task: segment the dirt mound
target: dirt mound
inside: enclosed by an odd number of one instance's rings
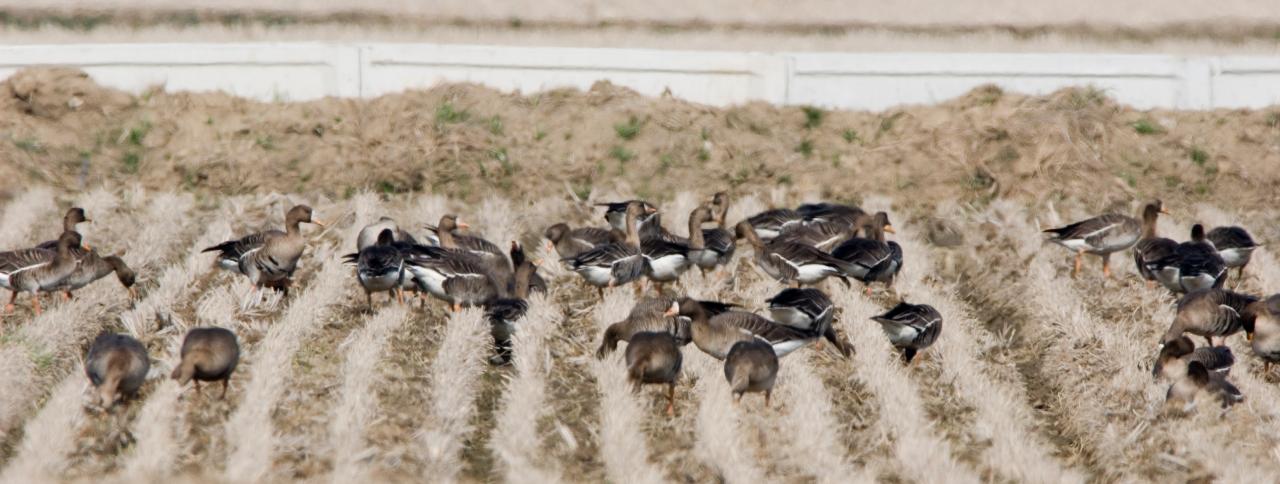
[[[835,111],[754,103],[720,109],[663,96],[652,99],[603,81],[585,92],[567,89],[520,95],[460,83],[368,99],[332,99],[295,103],[261,103],[214,93],[151,93],[135,97],[99,87],[76,70],[27,70],[0,84],[0,128],[10,138],[0,145],[4,190],[37,182],[74,190],[102,184],[140,183],[148,187],[223,194],[280,191],[319,191],[342,197],[365,187],[392,193],[428,191],[471,200],[496,191],[518,197],[622,191],[660,199],[678,190],[764,190],[781,185],[812,190],[827,198],[857,201],[866,192],[903,192],[912,204],[961,203],[982,204],[996,197],[1040,199],[1084,198],[1099,209],[1157,195],[1172,202],[1206,200],[1248,208],[1276,202],[1275,185],[1280,168],[1280,111],[1140,111],[1116,104],[1097,89],[1067,89],[1048,96],[1022,96],[985,86],[942,105],[905,107],[880,113]]]

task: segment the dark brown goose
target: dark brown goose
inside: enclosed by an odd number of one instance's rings
[[[735,343],[729,351],[725,359],[724,373],[735,399],[735,403],[740,402],[742,394],[764,392],[766,409],[770,406],[771,394],[779,367],[779,359],[772,346],[762,340],[754,339]]]
[[[1192,228],[1190,241],[1179,244],[1170,263],[1165,266],[1157,278],[1171,291],[1177,293],[1187,293],[1201,289],[1220,288],[1226,283],[1227,267],[1214,246],[1207,239],[1202,225],[1196,223]]]
[[[1238,268],[1238,278],[1243,278],[1243,271],[1250,261],[1253,251],[1259,246],[1244,228],[1237,226],[1225,226],[1214,228],[1207,233],[1207,238],[1214,246],[1228,268]]]
[[[829,222],[828,221],[791,225],[771,241],[776,242],[783,241],[808,245],[828,252],[842,243],[855,237],[858,233],[859,228],[857,225],[851,226],[836,222]]]
[[[783,241],[773,241],[766,244],[759,237],[750,223],[744,220],[736,226],[736,236],[740,239],[745,238],[755,250],[755,263],[769,276],[785,284],[793,284],[797,287],[804,284],[815,284],[829,277],[837,277],[848,286],[848,279],[840,273],[840,266],[844,262],[826,253],[811,246]]]
[[[519,242],[512,241],[509,253],[510,259],[513,267],[517,269],[526,261],[529,260],[523,248]],[[528,293],[547,293],[548,287],[546,282],[538,273],[535,267],[533,272],[529,276],[529,284]],[[508,292],[514,294],[516,289],[517,274],[513,274],[508,284]],[[541,266],[541,260],[532,260],[534,266]]]
[[[1109,257],[1111,253],[1131,248],[1141,236],[1141,223],[1135,218],[1120,214],[1110,213],[1081,221],[1062,227],[1043,230],[1044,233],[1051,234],[1048,240],[1067,248],[1076,254],[1074,268],[1072,273],[1073,277],[1079,274],[1082,264],[1083,255],[1087,253],[1099,256],[1103,260],[1102,269],[1104,277],[1110,277]]]
[[[195,392],[200,393],[200,382],[222,382],[221,398],[225,398],[231,376],[237,367],[240,354],[240,349],[237,338],[232,331],[217,327],[192,328],[187,334],[181,349],[181,361],[171,374],[171,378],[177,380],[180,385],[184,385],[189,381],[194,381]]]
[[[1196,347],[1190,338],[1182,336],[1162,346],[1153,369],[1154,376],[1172,381],[1176,381],[1186,375],[1188,363],[1199,362],[1211,371],[1227,372],[1235,362],[1234,356],[1229,347],[1223,346]]]
[[[1169,214],[1163,207],[1161,200],[1156,200],[1144,206],[1142,220],[1142,235],[1132,250],[1136,267],[1141,277],[1145,280],[1148,287],[1152,287],[1157,282],[1160,275],[1168,264],[1176,262],[1174,256],[1177,250],[1178,243],[1170,239],[1157,236],[1157,226],[1159,214]]]
[[[222,268],[246,275],[255,286],[276,288],[288,294],[292,276],[306,245],[300,229],[300,223],[310,223],[323,227],[324,223],[313,219],[313,210],[307,205],[298,205],[293,207],[286,213],[285,222],[286,231],[272,230],[250,234],[239,239],[228,241],[205,249],[201,252],[218,252],[218,265]]]
[[[682,364],[682,355],[679,345],[674,336],[667,331],[660,332],[643,332],[633,335],[628,344],[625,355],[629,381],[637,391],[645,384],[661,384],[667,386],[667,400],[666,413],[669,417],[674,416],[674,397],[675,387],[679,377]]]
[[[806,223],[819,222],[830,222],[851,227],[857,225],[858,221],[866,212],[859,207],[825,202],[799,205],[796,210],[804,219]]]
[[[528,304],[527,300],[531,291],[531,278],[536,275],[536,264],[532,261],[521,258],[517,266],[513,279],[513,289],[509,297],[498,298],[485,304],[485,315],[490,324],[491,334],[494,340],[495,354],[489,359],[492,364],[508,364],[511,357],[511,339],[516,330],[518,321],[523,318],[528,309]]]
[[[1166,395],[1166,404],[1172,406],[1179,406],[1184,410],[1189,410],[1194,403],[1197,397],[1202,391],[1218,400],[1224,409],[1245,399],[1238,388],[1226,380],[1226,375],[1222,373],[1209,371],[1201,362],[1192,362],[1188,364],[1186,375],[1172,384]]]
[[[134,285],[136,281],[136,273],[117,255],[102,257],[95,251],[88,251],[84,256],[80,258],[76,268],[55,290],[63,290],[67,299],[71,299],[73,291],[80,289],[110,274],[115,273],[119,282],[128,292],[131,299],[136,299],[137,295]]]
[[[416,246],[409,252],[405,254],[405,269],[421,290],[447,303],[454,312],[460,311],[463,307],[480,306],[506,293],[506,274],[495,273],[491,265],[469,252],[428,246]]]
[[[56,251],[50,260],[47,251],[40,249],[29,251],[19,251],[3,264],[7,267],[3,271],[6,285],[11,289],[11,298],[5,309],[6,314],[13,311],[19,293],[30,293],[34,313],[38,315],[42,312],[38,293],[54,291],[76,271],[77,261],[71,248],[79,244],[79,234],[72,232],[64,232],[59,239]]]
[[[892,344],[903,351],[903,358],[906,363],[911,363],[916,355],[933,344],[940,335],[943,324],[943,319],[939,312],[931,306],[911,304],[903,301],[883,315],[870,318],[880,323],[884,331]]]
[[[150,368],[150,361],[145,347],[137,340],[124,334],[102,333],[94,340],[85,359],[85,371],[96,390],[98,405],[108,409],[121,399],[133,397],[141,387]]]
[[[1186,333],[1202,336],[1208,341],[1209,346],[1214,346],[1214,337],[1220,337],[1224,343],[1226,337],[1252,326],[1255,318],[1249,305],[1259,300],[1254,296],[1221,289],[1204,289],[1189,292],[1177,303],[1177,312],[1174,320],[1162,339],[1162,343],[1168,344]]]
[[[77,207],[71,207],[64,215],[62,232],[77,232],[77,225],[81,223],[92,222],[87,218],[86,213],[83,208]],[[55,250],[59,241],[55,239],[42,242],[35,247],[37,248]],[[87,246],[82,247],[78,242],[75,248],[77,251],[82,250],[88,250]],[[77,252],[76,256],[83,255]]]

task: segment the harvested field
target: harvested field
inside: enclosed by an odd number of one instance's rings
[[[1280,111],[1134,111],[1085,88],[1032,98],[983,89],[944,105],[867,113],[780,108],[757,104],[718,110],[673,99],[648,99],[610,85],[521,96],[461,84],[373,99],[286,104],[255,103],[216,94],[157,93],[136,97],[104,90],[71,71],[26,71],[0,85],[1,242],[16,248],[53,237],[63,208],[83,205],[95,222],[81,226],[87,243],[124,257],[139,273],[137,302],[107,278],[34,316],[25,304],[3,320],[0,355],[0,479],[251,481],[437,481],[702,482],[1100,482],[1265,481],[1280,471],[1279,393],[1241,337],[1228,340],[1239,361],[1230,375],[1247,399],[1226,412],[1207,402],[1185,416],[1162,408],[1166,388],[1149,375],[1155,346],[1174,313],[1170,297],[1141,283],[1127,257],[1113,256],[1115,278],[1103,281],[1093,259],[1079,278],[1069,278],[1071,253],[1042,243],[1040,229],[1111,209],[1133,214],[1141,201],[1159,197],[1174,214],[1161,219],[1161,233],[1182,240],[1192,223],[1246,225],[1263,244],[1279,240]],[[631,287],[609,289],[603,301],[543,248],[542,231],[549,224],[600,225],[601,213],[589,204],[643,196],[661,206],[667,228],[682,235],[686,213],[719,189],[733,194],[730,224],[768,207],[831,199],[889,212],[907,261],[893,289],[867,295],[829,280],[824,286],[838,307],[836,325],[857,350],[850,359],[815,345],[783,358],[771,409],[755,394],[735,405],[719,362],[687,346],[673,418],[665,416],[665,393],[654,386],[634,393],[626,382],[621,352],[596,359],[602,328],[624,317],[636,299]],[[352,250],[358,229],[385,213],[416,234],[447,212],[459,214],[500,247],[516,239],[540,259],[550,294],[532,298],[508,366],[490,366],[488,326],[478,309],[451,314],[438,303],[402,307],[377,295],[372,312],[341,255]],[[331,226],[303,229],[308,242],[291,295],[258,297],[243,278],[215,269],[202,248],[237,234],[281,225],[285,208],[308,202]],[[137,399],[107,415],[89,406],[81,357],[100,329],[130,333],[148,346],[154,369]],[[227,326],[239,335],[244,355],[225,400],[170,381],[185,329],[200,325]],[[758,313],[781,286],[755,269],[745,244],[728,267],[706,275],[691,270],[673,289],[700,298],[733,302]],[[905,367],[872,317],[904,298],[937,307],[947,320],[938,343]],[[1253,294],[1280,291],[1276,258],[1264,246],[1236,286]]]

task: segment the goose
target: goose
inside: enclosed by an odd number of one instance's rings
[[[395,220],[387,216],[383,216],[377,221],[362,228],[357,237],[357,252],[363,250],[367,247],[377,244],[382,230],[391,230],[393,234],[393,240],[400,243],[417,244],[417,242],[412,235],[405,231],[401,230]]]
[[[803,224],[805,219],[800,213],[794,210],[784,208],[782,209],[773,209],[758,213],[748,218],[746,222],[752,226],[757,233],[759,238],[764,241],[770,241],[789,228]]]
[[[533,271],[529,276],[529,285],[528,292],[546,294],[548,289],[547,282],[536,271],[536,266],[540,265],[540,261],[534,261],[534,267]],[[512,266],[518,269],[522,263],[528,259],[522,245],[513,240],[509,252],[510,259]],[[514,294],[517,280],[516,275],[513,273],[512,277],[508,284],[508,291]]]
[[[1273,295],[1265,299],[1252,303],[1250,313],[1256,317],[1252,328],[1246,327],[1247,335],[1253,353],[1264,361],[1264,374],[1270,374],[1270,366],[1274,363],[1280,363],[1280,295]]]
[[[604,244],[565,260],[571,269],[578,273],[589,284],[597,287],[599,294],[603,299],[603,288],[623,285],[639,279],[645,274],[647,262],[640,249],[640,241],[636,226],[637,220],[643,213],[656,209],[646,207],[643,203],[638,201],[629,204],[626,213],[624,242]]]
[[[735,343],[729,351],[725,359],[724,373],[735,399],[735,403],[739,403],[743,394],[764,392],[766,409],[770,406],[771,394],[779,368],[779,358],[772,346],[761,340],[746,340]]]
[[[9,278],[12,273],[25,267],[52,262],[57,253],[57,247],[56,242],[52,248],[45,248],[35,247],[10,251],[0,252],[0,287],[7,289],[12,289]],[[76,258],[90,251],[81,244],[82,236],[76,231],[65,231],[64,235],[69,235],[73,241],[73,255],[79,254]]]
[[[1186,375],[1187,365],[1191,362],[1198,362],[1211,371],[1228,372],[1235,361],[1234,355],[1228,346],[1218,346],[1196,347],[1190,338],[1182,336],[1162,345],[1153,369],[1153,375],[1157,378],[1163,378],[1175,381]]]
[[[822,202],[823,203],[804,204],[795,209],[804,219],[806,223],[819,222],[831,222],[850,227],[856,226],[862,216],[867,213],[860,208],[855,206]]]
[[[1252,253],[1259,246],[1244,228],[1237,226],[1216,227],[1208,232],[1207,238],[1214,246],[1228,268],[1236,268],[1238,271],[1237,278],[1243,278],[1243,271],[1250,261]]]
[[[459,219],[456,215],[447,214],[442,216],[437,225],[426,227],[434,232],[438,238],[439,246],[448,249],[454,249],[467,251],[487,262],[499,261],[505,265],[506,254],[495,244],[481,237],[456,234],[454,230],[470,228],[470,226]]]
[[[851,356],[852,347],[846,340],[839,336],[832,324],[834,313],[834,305],[826,294],[816,288],[785,288],[767,301],[771,318],[778,323],[801,330],[815,333],[821,335],[833,345],[845,357]]]
[[[1254,296],[1216,288],[1189,291],[1177,304],[1176,313],[1174,320],[1160,342],[1166,345],[1186,333],[1203,336],[1208,342],[1209,346],[1215,346],[1213,337],[1221,337],[1224,342],[1226,337],[1253,326],[1255,317],[1249,305],[1260,299]]]
[[[1121,214],[1109,213],[1060,227],[1044,230],[1044,233],[1051,234],[1048,240],[1073,251],[1076,255],[1072,277],[1077,276],[1081,269],[1083,255],[1087,253],[1099,256],[1102,260],[1103,273],[1104,277],[1110,277],[1109,257],[1111,253],[1127,249],[1134,245],[1141,234],[1141,224],[1137,219]]]
[[[240,348],[236,335],[228,329],[217,327],[192,328],[185,337],[180,353],[180,363],[169,376],[183,386],[189,381],[194,381],[195,392],[200,394],[200,382],[222,382],[221,398],[225,399],[229,384],[230,377],[237,367],[240,354]]]
[[[722,191],[714,194],[712,198],[711,205],[714,221],[718,228],[727,230],[727,215],[729,208],[730,198],[727,192]]]
[[[736,249],[736,245],[732,234],[719,226],[708,229],[701,229],[702,225],[708,222],[715,222],[714,218],[718,216],[711,207],[701,206],[692,211],[689,217],[689,246],[688,258],[705,274],[719,266],[727,264],[732,258]]]
[[[403,304],[402,287],[406,275],[404,258],[400,249],[394,245],[396,236],[393,228],[382,228],[374,244],[365,246],[356,253],[343,255],[345,262],[355,264],[357,280],[366,294],[369,311],[373,311],[372,293],[377,292],[391,292]]]
[[[1160,200],[1156,200],[1144,206],[1142,220],[1142,235],[1133,248],[1133,255],[1136,267],[1141,277],[1145,280],[1148,287],[1153,287],[1158,280],[1165,267],[1174,261],[1173,257],[1177,250],[1178,243],[1170,239],[1157,236],[1157,222],[1160,214],[1168,214]]]
[[[910,365],[916,355],[933,344],[940,335],[943,324],[943,319],[939,312],[931,306],[923,304],[917,305],[902,301],[883,315],[875,316],[871,319],[881,324],[882,328],[892,344],[903,352],[903,360]]]
[[[644,384],[662,384],[667,386],[667,400],[666,413],[668,417],[674,416],[674,397],[675,387],[679,377],[682,364],[682,353],[675,337],[670,332],[662,331],[660,332],[642,332],[634,335],[630,340],[625,353],[628,380],[637,392]]]
[[[531,291],[531,278],[536,275],[536,263],[522,258],[518,264],[513,279],[514,286],[509,297],[498,298],[485,304],[485,318],[490,322],[491,334],[494,340],[495,355],[489,359],[492,364],[508,364],[511,357],[511,337],[515,333],[517,321],[523,318],[528,309],[527,299]]]
[[[1227,274],[1227,266],[1212,244],[1206,239],[1203,225],[1195,224],[1192,228],[1190,241],[1179,244],[1172,259],[1160,273],[1159,280],[1171,291],[1177,293],[1186,293],[1201,289],[1221,288],[1225,282]]]
[[[81,288],[110,274],[115,273],[119,282],[128,292],[130,299],[137,299],[136,284],[136,274],[119,255],[103,257],[91,250],[86,252],[84,256],[80,258],[74,271],[55,288],[63,291],[67,300],[72,299],[72,292]]]
[[[546,247],[548,252],[554,249],[561,259],[570,259],[599,245],[622,241],[615,238],[614,232],[608,229],[593,227],[570,228],[566,223],[558,223],[545,229],[544,236],[547,240]]]
[[[811,246],[828,252],[842,243],[855,237],[858,233],[859,226],[849,226],[841,223],[823,221],[790,226],[782,231],[773,241],[783,241]]]
[[[1202,363],[1193,361],[1188,364],[1186,376],[1174,382],[1170,387],[1166,395],[1166,404],[1172,406],[1181,406],[1184,411],[1190,408],[1202,390],[1218,400],[1223,408],[1242,402],[1244,398],[1239,389],[1229,382],[1224,374],[1210,371]]]
[[[759,238],[752,225],[746,220],[736,226],[736,237],[740,239],[745,238],[755,249],[755,263],[769,276],[785,284],[793,284],[797,286],[805,284],[815,284],[829,277],[837,277],[848,287],[848,279],[840,273],[841,260],[811,246],[781,241],[773,241],[766,244]]]
[[[63,228],[62,232],[78,232],[76,226],[81,223],[92,222],[87,218],[86,213],[83,208],[77,207],[72,207],[64,214],[63,221]],[[52,250],[57,249],[58,239],[43,241],[35,247],[37,248]],[[78,243],[75,249],[81,249]],[[87,245],[83,250],[88,250]],[[77,257],[83,254],[77,253]]]
[[[679,305],[668,310],[663,316],[684,316],[690,319],[690,333],[693,342],[700,350],[717,359],[723,360],[736,342],[760,339],[772,346],[774,352],[778,357],[782,357],[817,340],[818,334],[800,330],[774,322],[753,313],[738,311],[728,311],[711,317],[699,301],[687,297],[681,299]]]
[[[412,277],[419,289],[445,302],[453,312],[458,312],[464,307],[479,306],[503,294],[507,286],[503,275],[495,274],[491,266],[471,252],[426,246],[415,246],[410,252],[405,254],[405,269]]]
[[[218,252],[217,262],[220,267],[235,272],[246,275],[253,284],[260,288],[269,287],[281,290],[287,297],[293,273],[305,248],[305,242],[300,229],[300,223],[308,223],[323,227],[324,223],[317,219],[313,219],[313,209],[306,205],[296,205],[286,213],[285,222],[286,231],[270,230],[251,234],[238,239],[225,242],[205,249],[201,252]]]
[[[678,344],[682,346],[691,342],[690,323],[687,317],[680,317],[680,298],[670,295],[660,295],[655,297],[643,297],[635,304],[625,319],[608,326],[602,336],[602,341],[597,351],[597,356],[602,357],[615,350],[619,342],[629,342],[633,335],[644,332],[668,331],[675,337]],[[697,302],[709,318],[732,309],[735,305],[715,301],[701,300]],[[670,320],[674,316],[676,320]]]
[[[663,237],[642,238],[641,246],[641,252],[646,260],[645,269],[645,276],[654,283],[658,294],[662,294],[664,284],[678,280],[693,264],[692,255],[694,255],[694,237],[698,239],[697,246],[698,254],[705,253],[705,245],[702,241],[701,220],[694,220],[694,216],[701,218],[709,216],[709,211],[701,215],[696,208],[689,222],[691,236],[687,243],[676,242]]]
[[[103,333],[96,337],[87,354],[84,365],[86,373],[97,393],[98,404],[105,409],[111,409],[120,399],[133,397],[143,384],[150,367],[150,361],[145,347],[137,340],[127,335],[111,333]]]
[[[903,252],[900,245],[892,241],[885,242],[884,232],[894,233],[887,214],[880,211],[873,216],[862,215],[859,219],[859,224],[867,237],[849,239],[832,250],[831,255],[841,261],[840,270],[844,275],[855,278],[864,283],[866,294],[871,294],[871,282],[882,282],[890,286],[903,264]]]
[[[18,294],[24,292],[30,293],[33,310],[36,315],[42,314],[38,293],[52,291],[60,287],[76,270],[77,262],[71,248],[78,245],[80,237],[76,232],[64,232],[59,238],[56,250],[52,257],[43,249],[16,251],[6,258],[0,270],[0,279],[11,291],[10,301],[5,307],[6,314],[13,311]]]

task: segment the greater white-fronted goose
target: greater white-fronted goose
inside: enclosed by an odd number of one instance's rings
[[[1161,341],[1166,345],[1186,333],[1202,336],[1208,341],[1209,346],[1215,346],[1213,338],[1220,336],[1225,343],[1225,338],[1253,325],[1254,316],[1249,306],[1260,299],[1254,296],[1216,288],[1198,290],[1187,293],[1178,303],[1174,320]]]
[[[727,234],[728,225],[727,224],[727,215],[730,203],[730,198],[727,192],[720,191],[714,194],[711,203],[711,207],[714,221],[719,229],[725,229]]]
[[[682,354],[675,338],[668,332],[643,332],[633,335],[628,344],[625,354],[629,381],[637,391],[645,384],[666,384],[668,401],[666,413],[669,417],[674,415],[674,393],[682,365]]]
[[[842,354],[847,357],[852,353],[852,347],[836,331],[832,324],[834,313],[834,305],[826,294],[816,288],[786,288],[766,301],[772,318],[777,323],[823,336]]]
[[[357,237],[357,252],[363,250],[367,247],[377,244],[382,230],[391,230],[393,234],[393,240],[400,243],[417,244],[417,242],[411,234],[401,229],[395,220],[387,216],[383,216],[377,221],[362,228]]]
[[[105,277],[110,274],[115,273],[119,282],[128,292],[131,299],[135,299],[137,295],[134,285],[136,281],[136,274],[124,261],[120,256],[115,255],[102,257],[95,251],[89,250],[79,259],[76,268],[56,289],[64,291],[67,299],[72,298],[72,292],[82,288],[93,282]]]
[[[0,252],[0,287],[7,289],[12,289],[9,279],[10,275],[24,268],[52,262],[57,253],[56,245],[48,249],[35,247],[10,251]],[[81,234],[73,230],[62,233],[71,237],[77,249],[83,249],[81,245]],[[80,253],[88,253],[86,249]]]
[[[1172,261],[1164,267],[1158,278],[1168,289],[1176,293],[1186,293],[1202,289],[1222,288],[1227,276],[1227,267],[1215,248],[1207,239],[1202,225],[1196,223],[1192,228],[1190,241],[1179,244]]]
[[[770,406],[771,394],[779,368],[779,359],[772,346],[761,340],[749,340],[736,342],[729,351],[725,359],[724,373],[737,404],[744,393],[764,393],[766,409]]]
[[[532,261],[521,258],[517,265],[513,278],[514,287],[509,296],[498,298],[485,304],[485,315],[490,323],[491,333],[494,340],[495,355],[490,358],[491,364],[505,364],[509,362],[511,357],[511,337],[516,332],[517,321],[523,318],[528,309],[528,304],[527,300],[531,291],[531,281],[536,272],[536,264]]]
[[[237,367],[240,354],[240,348],[237,337],[232,331],[218,327],[200,327],[189,330],[184,339],[180,354],[181,361],[171,374],[171,378],[177,380],[179,385],[184,385],[189,381],[194,381],[195,392],[200,394],[200,382],[222,382],[221,398],[225,398],[231,376]]]
[[[772,346],[774,353],[781,357],[816,341],[819,335],[815,333],[804,331],[774,322],[756,314],[740,311],[728,311],[711,317],[699,301],[689,298],[683,298],[679,304],[679,313],[674,312],[674,307],[664,315],[671,316],[679,315],[690,318],[690,332],[694,343],[700,350],[717,359],[723,360],[734,344],[741,341],[760,339]]]
[[[300,223],[310,223],[323,227],[324,223],[313,218],[313,209],[305,204],[292,207],[285,215],[285,231],[272,230],[250,234],[239,239],[229,241],[205,249],[201,252],[218,252],[218,265],[223,268],[246,275],[256,287],[269,287],[281,290],[287,295],[293,273],[306,245],[300,229]]]
[[[821,203],[805,204],[800,205],[796,210],[803,217],[806,222],[831,222],[851,227],[857,226],[859,220],[866,212],[855,206],[822,202]]]
[[[411,253],[405,253],[405,269],[413,278],[419,289],[447,303],[455,313],[465,307],[478,306],[504,294],[506,286],[505,275],[495,274],[490,264],[469,252],[428,246],[415,246]]]
[[[77,232],[77,225],[81,223],[91,222],[91,220],[87,218],[86,213],[83,208],[77,207],[72,207],[64,214],[63,221],[63,232]],[[58,244],[58,239],[41,242],[36,248],[55,250]],[[81,243],[78,242],[74,250],[81,250]],[[77,257],[83,254],[76,253]],[[88,250],[87,246],[82,250]]]
[[[1214,246],[1228,268],[1238,268],[1238,278],[1243,278],[1243,271],[1249,262],[1253,251],[1259,246],[1244,228],[1237,226],[1225,226],[1214,228],[1207,233],[1207,238]]]
[[[12,252],[12,257],[3,262],[4,268],[0,270],[0,277],[11,290],[11,298],[5,309],[6,314],[13,311],[19,293],[30,293],[34,314],[42,314],[38,293],[54,291],[76,271],[77,261],[71,248],[79,244],[79,234],[72,232],[64,232],[59,238],[56,250],[52,258],[48,258],[48,252],[42,249]]]
[[[663,294],[663,286],[667,283],[676,281],[693,265],[689,255],[692,249],[690,245],[683,244],[667,240],[660,237],[652,237],[641,241],[641,252],[646,260],[645,269],[645,276],[653,282],[659,295]],[[699,229],[697,236],[701,239],[701,233]]]
[[[670,332],[676,339],[677,343],[683,346],[691,341],[690,318],[680,316],[680,298],[670,295],[661,295],[654,297],[642,297],[633,307],[626,318],[607,327],[602,336],[602,340],[596,355],[601,357],[615,350],[619,342],[629,342],[633,335],[643,332]],[[709,318],[732,309],[735,305],[714,301],[698,301],[701,308]]]
[[[150,368],[150,362],[146,349],[138,340],[124,334],[104,333],[96,337],[87,354],[84,365],[86,373],[96,390],[98,403],[101,407],[108,409],[121,399],[133,397],[141,387]]]
[[[597,287],[603,298],[603,287],[613,287],[627,284],[643,277],[646,271],[647,260],[641,252],[639,235],[637,231],[637,220],[643,213],[655,209],[645,207],[643,203],[638,201],[629,204],[626,213],[624,242],[618,243],[609,243],[597,246],[570,259],[565,260],[571,269],[578,273],[587,283]]]
[[[570,228],[566,223],[559,223],[546,228],[543,235],[547,240],[547,250],[554,249],[562,259],[570,259],[599,245],[623,241],[615,238],[613,231],[608,229],[593,227]]]
[[[692,263],[701,269],[704,274],[710,270],[727,263],[731,260],[736,249],[736,244],[731,233],[719,227],[704,229],[700,228],[703,224],[714,221],[715,213],[710,207],[701,206],[692,211],[689,217],[689,235],[688,256]]]
[[[1197,348],[1190,338],[1182,336],[1162,345],[1153,369],[1154,376],[1172,381],[1176,381],[1186,375],[1188,363],[1199,362],[1211,371],[1228,372],[1235,361],[1234,355],[1228,346],[1209,346]]]
[[[775,238],[790,227],[803,224],[805,218],[800,213],[791,209],[784,208],[780,209],[773,209],[758,213],[749,217],[746,222],[752,226],[762,241],[770,241]]]
[[[346,262],[355,264],[357,280],[366,294],[369,310],[373,311],[372,294],[376,292],[391,292],[403,304],[402,286],[405,280],[405,268],[404,257],[400,249],[395,246],[395,231],[390,228],[383,228],[374,244],[365,246],[358,253],[343,255]]]
[[[1226,375],[1222,373],[1209,371],[1201,362],[1192,362],[1187,365],[1187,375],[1172,384],[1166,395],[1166,405],[1181,407],[1184,410],[1190,410],[1201,390],[1219,401],[1223,409],[1245,400],[1238,388],[1226,380]]]
[[[852,238],[842,243],[831,252],[832,256],[841,261],[840,268],[843,274],[863,282],[867,294],[871,293],[871,282],[882,282],[889,286],[903,265],[903,252],[900,245],[892,241],[885,241],[884,232],[894,233],[886,212],[879,212],[872,216],[859,216],[858,225],[867,237]]]
[[[903,301],[882,315],[870,318],[879,323],[893,345],[902,350],[905,363],[911,363],[916,355],[933,344],[939,336],[942,329],[943,319],[940,313],[931,306],[922,304],[918,305]]]
[[[860,227],[856,225],[852,226],[837,222],[822,221],[791,225],[783,230],[778,236],[773,238],[772,242],[787,242],[808,245],[828,252],[842,243],[857,236]]]
[[[798,286],[804,284],[815,284],[829,277],[837,277],[848,286],[848,279],[840,273],[840,267],[843,262],[829,254],[811,246],[783,241],[772,241],[766,244],[758,236],[752,225],[747,220],[736,225],[736,236],[740,239],[745,238],[755,250],[755,263],[769,276],[785,284],[794,284]]]
[[[1156,200],[1144,206],[1142,220],[1142,235],[1133,248],[1133,254],[1136,267],[1140,275],[1146,282],[1149,287],[1153,286],[1167,265],[1176,262],[1175,256],[1177,249],[1178,243],[1170,239],[1157,236],[1157,222],[1160,214],[1168,214],[1160,200]]]
[[[1280,294],[1252,303],[1248,312],[1255,317],[1252,328],[1246,327],[1247,335],[1253,353],[1264,361],[1264,373],[1269,374],[1271,364],[1280,362]]]
[[[541,261],[533,261],[534,265],[533,271],[529,276],[529,282],[528,294],[538,293],[547,294],[548,288],[545,279],[540,276],[537,271],[537,266],[541,265]],[[529,260],[523,248],[519,242],[512,241],[509,253],[512,266],[517,269],[526,261]],[[508,293],[515,293],[516,289],[517,274],[513,273],[508,285]]]
[[[1073,277],[1081,271],[1083,255],[1087,253],[1099,256],[1102,260],[1104,277],[1110,277],[1109,257],[1111,253],[1127,249],[1133,246],[1141,236],[1141,223],[1135,218],[1120,214],[1109,213],[1081,221],[1062,227],[1044,230],[1044,233],[1051,234],[1048,240],[1067,248],[1076,254]]]
[[[500,261],[505,264],[506,255],[503,250],[493,243],[481,237],[465,235],[454,233],[458,229],[466,229],[471,226],[460,220],[456,215],[448,214],[441,217],[437,226],[427,226],[438,236],[439,246],[448,249],[469,251],[475,256],[489,262]]]

